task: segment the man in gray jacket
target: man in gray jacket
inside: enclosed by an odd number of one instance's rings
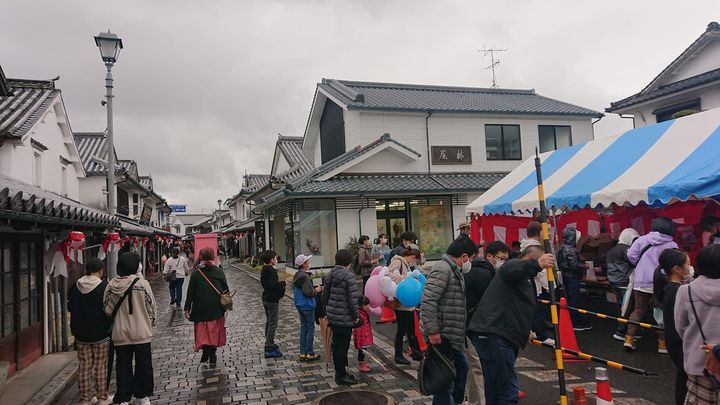
[[[359,382],[356,377],[347,371],[348,362],[347,358],[353,327],[359,325],[360,321],[357,286],[354,272],[349,269],[353,260],[352,254],[347,249],[340,249],[335,256],[335,266],[326,277],[323,284],[322,299],[326,306],[327,318],[333,332],[332,341],[332,354],[335,371],[335,382],[341,385],[353,385]]]
[[[467,235],[461,235],[447,248],[447,254],[443,255],[441,259],[433,265],[423,292],[420,314],[423,330],[431,344],[436,345],[440,344],[443,337],[447,338],[452,345],[452,357],[456,370],[456,379],[445,390],[434,395],[432,404],[437,405],[451,405],[463,403],[468,371],[468,361],[464,354],[465,346],[466,309],[463,270],[470,271],[472,261],[478,252],[477,246]]]

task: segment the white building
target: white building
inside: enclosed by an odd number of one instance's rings
[[[154,191],[152,176],[140,176],[136,162],[132,160],[118,160],[116,151],[115,161],[117,162],[116,173],[116,209],[117,213],[134,219],[141,223],[159,228],[166,228],[168,217],[171,211],[165,199]],[[92,207],[102,210],[107,210],[107,170],[106,161],[108,148],[106,133],[74,133],[73,138],[81,157],[87,176],[80,181],[80,200]]]
[[[104,232],[119,227],[119,219],[80,203],[79,183],[86,176],[78,151],[73,141],[72,132],[60,91],[52,80],[28,80],[6,79],[0,67],[0,275],[0,289],[2,296],[0,303],[0,373],[12,373],[29,365],[43,354],[66,350],[72,341],[66,328],[55,327],[68,318],[64,314],[66,298],[64,285],[69,285],[82,275],[82,266],[69,266],[66,276],[50,276],[51,264],[58,243],[64,241],[70,231],[82,231],[88,242],[101,239]]]
[[[633,117],[635,128],[642,127],[675,118],[677,113],[683,114],[720,107],[720,24],[712,21],[700,36],[643,89],[638,93],[624,99],[612,103],[605,111]]]
[[[313,254],[313,267],[332,266],[334,252],[362,234],[375,237],[380,233],[387,233],[392,244],[398,244],[403,231],[412,229],[418,236],[423,250],[430,259],[438,258],[455,236],[457,225],[465,220],[465,206],[540,148],[545,151],[593,140],[592,120],[602,117],[602,113],[539,95],[532,90],[493,89],[359,82],[324,79],[317,86],[304,136],[293,140],[281,136],[277,144],[269,182],[249,197],[256,202],[255,212],[264,214],[266,233],[266,248],[272,248],[287,260],[297,254]]]
[[[210,222],[213,217],[209,214],[176,213],[171,213],[169,220],[169,225],[172,233],[178,236],[183,236],[195,233],[206,233],[211,232],[212,228]]]

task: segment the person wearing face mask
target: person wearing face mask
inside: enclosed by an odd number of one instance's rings
[[[469,322],[477,308],[480,301],[496,272],[508,259],[510,248],[504,243],[500,241],[493,241],[485,246],[484,251],[484,257],[479,256],[472,259],[472,268],[468,272],[464,273],[464,278],[466,289],[467,324]]]
[[[415,307],[407,307],[400,304],[395,310],[395,314],[397,321],[397,329],[395,337],[395,362],[399,364],[408,365],[411,363],[403,356],[403,338],[407,337],[412,353],[412,359],[419,362],[422,358],[422,354],[415,333],[415,319],[414,315]],[[407,278],[413,266],[419,261],[421,256],[418,245],[411,245],[402,251],[401,255],[393,257],[389,266],[387,275],[397,285]]]
[[[401,243],[394,248],[390,254],[390,258],[400,255],[402,249],[406,248],[412,244],[416,244],[418,238],[416,234],[412,231],[405,231],[400,235]]]
[[[536,304],[536,294],[533,279],[541,270],[555,265],[555,258],[550,254],[545,254],[541,246],[531,245],[521,252],[520,258],[508,261],[496,272],[468,326],[472,342],[479,356],[483,372],[486,405],[517,404],[519,399],[519,388],[514,366],[519,349],[525,347],[528,342]]]
[[[433,264],[423,291],[420,316],[423,332],[432,345],[440,345],[444,339],[450,343],[452,352],[449,357],[454,363],[456,371],[456,376],[453,382],[443,390],[435,394],[432,401],[433,405],[458,404],[463,402],[468,371],[468,363],[464,353],[466,337],[466,322],[467,310],[465,302],[465,285],[463,273],[469,271],[472,266],[471,259],[478,251],[477,245],[467,235],[460,235],[448,248],[446,254],[442,255],[441,259]]]
[[[682,340],[675,327],[674,314],[677,293],[681,285],[689,283],[692,278],[692,268],[689,257],[686,253],[678,249],[666,249],[659,256],[659,266],[655,273],[653,286],[654,290],[654,298],[662,311],[662,321],[665,331],[667,349],[670,356],[677,369],[675,385],[675,401],[677,405],[684,404],[687,393],[687,375],[684,369],[683,345]]]
[[[387,244],[388,240],[387,234],[382,234],[378,235],[377,242],[378,242],[372,249],[371,253],[373,257],[378,257],[378,265],[383,266],[387,266],[390,262],[391,257],[390,256],[392,250],[390,248]]]

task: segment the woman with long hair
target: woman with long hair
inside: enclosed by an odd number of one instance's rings
[[[202,350],[201,364],[209,361],[212,366],[217,363],[216,349],[226,344],[225,310],[220,303],[220,297],[221,293],[229,290],[224,272],[214,265],[215,254],[212,248],[203,248],[199,253],[200,262],[190,278],[185,306],[185,317],[194,323],[195,351]]]
[[[419,361],[422,357],[418,341],[415,332],[415,307],[407,307],[400,304],[395,310],[397,322],[397,328],[395,338],[395,355],[394,359],[396,363],[407,365],[411,363],[403,356],[403,345],[404,337],[407,337],[412,353],[413,360]],[[421,260],[421,253],[417,245],[411,245],[400,251],[400,255],[393,257],[388,267],[388,271],[387,275],[398,285],[408,277],[413,267]]]

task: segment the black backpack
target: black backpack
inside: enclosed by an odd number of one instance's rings
[[[360,275],[361,274],[361,270],[359,260],[359,253],[355,255],[354,254],[352,264],[354,272],[356,275]]]

